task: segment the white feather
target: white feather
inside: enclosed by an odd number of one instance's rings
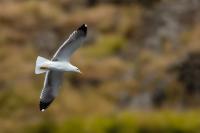
[[[46,69],[41,69],[42,65],[46,63],[47,62],[49,62],[49,60],[45,58],[38,56],[36,62],[35,70],[35,74],[39,74],[44,73],[48,71],[47,69],[45,70]]]

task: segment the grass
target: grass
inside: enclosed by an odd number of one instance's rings
[[[120,53],[120,49],[121,50],[126,46],[126,42],[125,38],[121,37],[123,36],[115,35],[106,35],[108,36],[104,36],[100,38],[99,38],[95,44],[91,44],[90,47],[86,47],[84,50],[85,55],[90,56],[88,57],[102,58],[107,56],[116,55]]]
[[[81,133],[153,133],[157,132],[168,133],[198,133],[200,130],[200,124],[199,115],[199,111],[185,111],[181,112],[177,111],[166,111],[144,112],[139,112],[135,111],[137,112],[129,112],[121,113],[117,115],[105,116],[74,117],[68,118],[64,121],[57,123],[52,123],[52,121],[48,121],[42,122],[37,125],[27,127],[27,131],[31,130],[33,131],[44,132],[44,131],[49,133],[53,132],[64,133],[70,133],[74,132]]]

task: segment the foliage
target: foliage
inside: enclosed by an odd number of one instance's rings
[[[200,120],[195,119],[199,117],[199,111],[174,112],[170,111],[166,111],[144,112],[136,112],[138,111],[130,113],[123,113],[113,116],[101,116],[93,117],[95,116],[86,117],[82,117],[68,118],[63,122],[57,123],[53,123],[53,125],[47,121],[43,122],[37,126],[33,126],[29,127],[30,132],[31,131],[46,132],[50,133],[55,131],[59,133],[69,133],[73,132],[84,133],[137,133],[149,132],[148,133],[160,132],[165,133],[171,132],[169,133],[178,133],[176,132],[185,133],[195,133],[200,131]]]

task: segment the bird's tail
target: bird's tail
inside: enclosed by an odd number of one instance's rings
[[[35,70],[35,74],[39,74],[44,73],[48,71],[48,67],[47,69],[44,65],[46,61],[47,63],[49,60],[43,57],[38,56],[36,62]]]

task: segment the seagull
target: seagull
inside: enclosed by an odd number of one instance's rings
[[[81,45],[85,41],[87,33],[87,26],[88,25],[84,24],[81,26],[71,34],[67,40],[62,44],[56,52],[51,60],[49,60],[43,57],[39,56],[37,57],[35,70],[35,74],[47,73],[46,74],[44,82],[44,85],[40,95],[40,104],[39,102],[40,111],[45,111],[53,101],[57,95],[63,78],[63,74],[65,71],[70,72],[74,72],[81,73],[81,71],[75,66],[70,63],[70,58],[71,56]]]

